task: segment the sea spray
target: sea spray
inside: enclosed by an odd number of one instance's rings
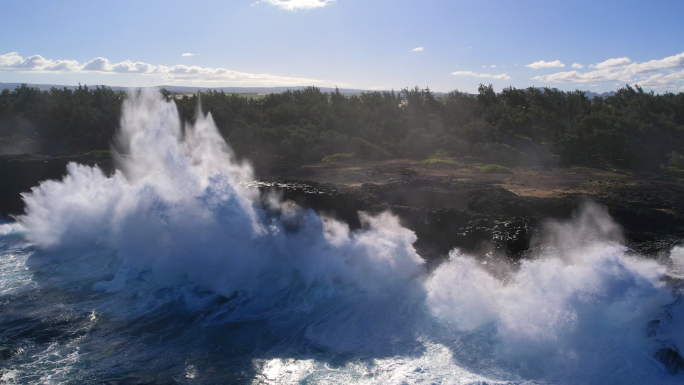
[[[121,169],[108,178],[98,168],[71,164],[63,181],[45,181],[24,196],[27,213],[15,224],[1,224],[0,249],[9,292],[4,303],[13,304],[14,318],[2,324],[9,330],[21,319],[37,332],[67,329],[56,342],[42,345],[34,342],[23,345],[21,331],[5,340],[19,353],[4,366],[1,379],[27,383],[35,376],[82,383],[124,378],[146,380],[140,373],[156,372],[160,382],[343,383],[678,383],[682,377],[671,376],[653,354],[664,346],[684,346],[681,294],[665,281],[684,274],[684,251],[675,247],[666,265],[636,255],[621,245],[621,231],[600,207],[589,205],[572,221],[547,223],[543,238],[534,240],[538,253],[515,265],[500,260],[493,270],[491,260],[453,250],[445,262],[429,273],[412,245],[417,237],[389,213],[373,216],[362,214],[363,230],[352,231],[343,223],[240,185],[253,177],[249,165],[237,161],[208,114],[199,113],[195,124],[181,124],[175,105],[152,92],[133,93],[125,103],[116,154]],[[2,240],[25,236],[34,244],[16,247]],[[67,370],[58,366],[69,361]]]
[[[638,382],[647,379],[650,367],[654,366],[653,353],[660,342],[647,337],[646,325],[674,300],[671,290],[661,280],[668,270],[655,261],[629,255],[628,248],[607,240],[617,235],[617,229],[604,210],[589,203],[575,221],[549,222],[546,227],[546,247],[542,255],[529,260],[524,260],[503,279],[494,278],[480,261],[456,251],[450,254],[449,261],[440,266],[426,282],[428,292],[426,302],[432,313],[455,330],[468,332],[493,328],[495,339],[492,353],[499,365],[512,368],[529,378],[544,378],[554,381],[593,381],[592,378],[619,378],[627,372]]]
[[[367,230],[352,233],[347,225],[271,198],[267,207],[263,207],[258,191],[241,188],[237,182],[252,177],[249,165],[237,163],[209,116],[199,115],[195,124],[187,124],[183,132],[174,103],[162,101],[156,93],[142,92],[131,97],[124,105],[119,144],[126,152],[118,157],[123,170],[108,178],[96,167],[69,164],[63,181],[46,181],[25,195],[26,215],[19,218],[19,222],[29,230],[31,239],[39,246],[46,249],[93,245],[111,248],[122,261],[122,266],[114,280],[115,286],[99,283],[97,288],[111,291],[143,272],[151,271],[157,280],[170,283],[185,279],[227,297],[248,296],[254,309],[268,309],[276,303],[282,303],[284,294],[291,294],[307,302],[343,291],[356,290],[371,294],[391,290],[424,273],[424,263],[412,246],[417,237],[413,232],[399,225],[397,218],[387,213],[374,217],[363,215],[362,219]]]

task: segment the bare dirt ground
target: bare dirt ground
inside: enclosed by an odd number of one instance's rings
[[[684,186],[681,182],[670,180],[661,180],[650,174],[610,169],[603,169],[583,167],[511,167],[513,174],[487,174],[479,171],[485,164],[473,162],[452,160],[456,165],[438,167],[422,165],[419,160],[403,159],[385,161],[342,163],[323,163],[304,166],[290,175],[296,179],[305,179],[310,181],[355,187],[367,183],[384,184],[395,180],[413,176],[442,178],[460,181],[477,181],[500,186],[520,196],[547,198],[560,198],[567,194],[587,194],[602,196],[626,187],[634,187],[644,184],[648,185],[660,182]]]

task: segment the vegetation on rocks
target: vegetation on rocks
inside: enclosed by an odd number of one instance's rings
[[[509,168],[495,164],[490,164],[480,168],[480,172],[486,173],[503,174],[509,174],[513,172],[509,169]]]
[[[348,161],[353,160],[355,154],[351,153],[347,154],[341,153],[337,153],[339,154],[330,155],[325,157],[320,161],[324,163],[335,162],[344,162]]]
[[[433,158],[422,160],[421,163],[423,165],[436,167],[453,166],[457,165],[456,162],[449,160],[445,159]]]

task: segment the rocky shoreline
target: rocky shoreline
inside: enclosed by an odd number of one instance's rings
[[[518,195],[490,181],[454,180],[450,178],[410,174],[387,183],[366,183],[354,187],[283,178],[277,175],[264,175],[251,185],[263,191],[272,190],[304,207],[328,214],[345,221],[354,229],[361,226],[357,211],[377,213],[389,210],[400,217],[403,224],[418,234],[416,247],[423,256],[429,259],[443,256],[455,247],[474,252],[493,252],[517,259],[528,254],[533,236],[540,231],[542,223],[549,219],[566,219],[571,217],[587,202],[594,202],[606,208],[608,212],[623,229],[627,246],[642,254],[654,256],[668,251],[679,242],[684,231],[684,190],[679,185],[656,179],[652,183],[614,188],[610,194],[599,195],[570,193],[558,198],[541,198]],[[99,166],[109,176],[115,169],[115,160],[110,156],[98,156],[63,154],[23,154],[0,156],[0,213],[6,220],[23,213],[24,206],[20,193],[28,192],[42,180],[51,179],[60,180],[66,173],[66,165],[70,162]]]
[[[626,245],[637,253],[657,258],[667,256],[672,247],[681,243],[681,236],[684,232],[684,192],[678,184],[655,178],[649,183],[625,184],[601,195],[571,193],[558,197],[544,198],[518,195],[489,180],[456,180],[450,177],[410,174],[384,183],[365,183],[355,186],[327,184],[263,174],[254,182],[244,183],[245,188],[257,188],[263,192],[273,192],[306,208],[343,220],[354,230],[363,227],[358,212],[380,213],[389,210],[400,218],[402,225],[414,231],[418,237],[415,247],[431,267],[438,265],[451,249],[458,248],[486,261],[487,258],[505,258],[514,266],[519,260],[535,253],[534,237],[542,234],[546,221],[572,218],[588,202],[593,202],[604,208],[621,227]],[[28,192],[42,180],[62,178],[66,173],[66,166],[70,162],[99,166],[106,174],[112,174],[116,168],[113,157],[84,156],[65,154],[23,154],[0,156],[0,211],[6,220],[22,214],[24,209],[21,193]],[[661,347],[654,355],[673,375],[684,369],[684,360],[677,347],[658,340]],[[655,335],[660,325],[669,319],[667,311],[648,324],[646,330],[647,336]],[[682,280],[669,277],[676,301],[682,301]]]
[[[19,215],[24,212],[24,203],[21,197],[22,193],[30,192],[32,187],[37,186],[42,180],[61,180],[66,174],[66,167],[68,163],[73,162],[92,166],[97,165],[108,175],[114,172],[115,167],[113,157],[104,157],[84,155],[76,155],[65,153],[58,154],[30,154],[4,155],[0,156],[0,216],[11,220],[13,216]]]
[[[383,184],[364,184],[360,187],[352,188],[275,178],[262,182],[259,188],[265,191],[271,189],[279,191],[285,199],[290,199],[305,207],[330,214],[349,223],[352,228],[360,226],[357,210],[377,213],[389,210],[400,217],[403,225],[416,232],[418,236],[415,246],[425,258],[437,258],[443,256],[455,247],[468,251],[496,252],[514,259],[523,258],[529,253],[533,236],[541,231],[542,224],[549,219],[563,220],[571,218],[589,201],[604,207],[622,228],[627,246],[640,253],[655,256],[668,252],[675,245],[681,242],[681,236],[684,232],[684,220],[670,211],[663,211],[656,205],[649,205],[648,192],[630,191],[631,195],[644,196],[644,201],[632,201],[613,196],[595,196],[584,194],[568,194],[562,198],[546,198],[522,197],[491,183],[452,181],[441,178],[426,178],[414,177]],[[682,211],[682,199],[678,196],[671,196],[676,213]]]

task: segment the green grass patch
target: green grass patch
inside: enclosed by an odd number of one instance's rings
[[[422,161],[421,162],[422,165],[434,167],[456,166],[458,164],[455,162],[450,160],[434,158],[430,158]]]
[[[453,153],[450,152],[442,149],[435,151],[430,158],[442,158],[449,157],[453,156]]]
[[[347,153],[349,154],[341,153],[337,153],[339,154],[330,155],[325,157],[320,161],[324,163],[337,162],[344,162],[353,160],[354,156],[354,153]]]
[[[94,150],[85,154],[86,156],[105,157],[109,157],[113,156],[113,151],[109,150]]]
[[[673,167],[661,166],[661,171],[667,175],[674,177],[684,177],[684,169],[679,168],[677,167]]]
[[[480,172],[486,173],[503,174],[509,174],[513,173],[509,168],[495,164],[490,164],[480,168]]]

